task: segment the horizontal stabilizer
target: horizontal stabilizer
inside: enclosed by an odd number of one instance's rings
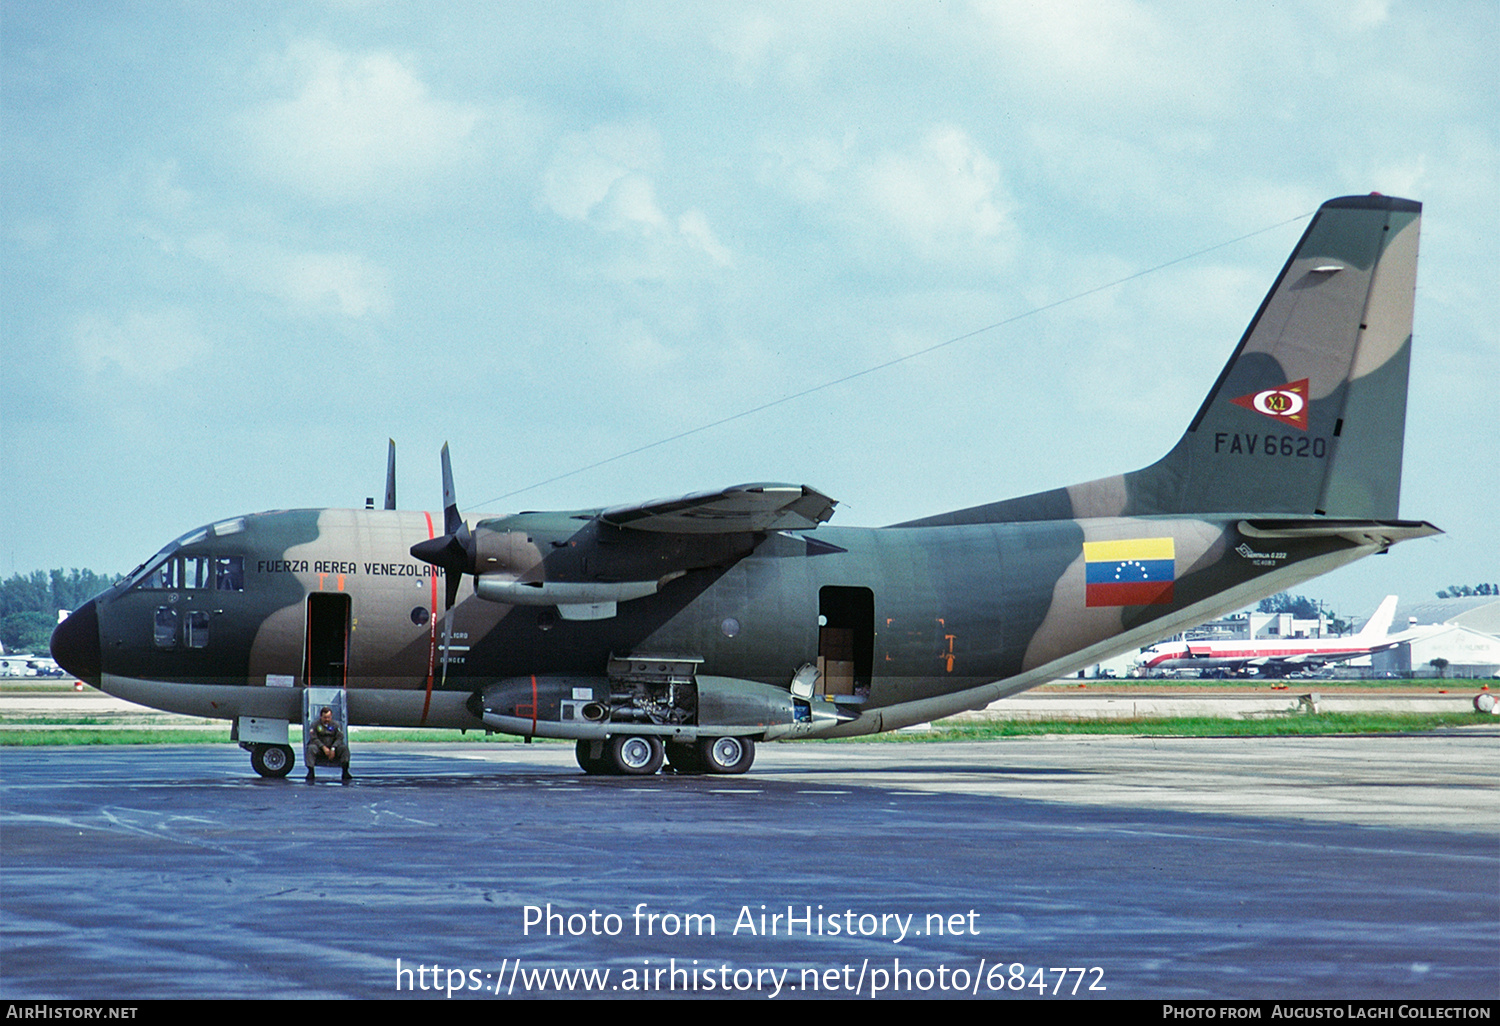
[[[1240,533],[1248,537],[1266,539],[1293,539],[1342,538],[1360,545],[1377,545],[1384,548],[1401,541],[1441,534],[1441,530],[1425,521],[1383,521],[1324,518],[1259,518],[1242,520],[1238,524]]]

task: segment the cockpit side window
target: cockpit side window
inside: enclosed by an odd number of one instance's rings
[[[171,649],[175,648],[177,643],[177,635],[178,615],[175,609],[165,606],[157,608],[154,621],[154,641],[157,648]]]
[[[244,591],[244,557],[240,556],[214,557],[215,588],[220,591]]]
[[[197,556],[183,556],[181,560],[181,581],[183,589],[202,589],[208,586],[208,578],[210,567],[210,562],[207,556],[199,555]]]
[[[184,629],[184,641],[187,648],[204,648],[208,644],[210,616],[207,611],[188,611]]]
[[[169,557],[147,573],[143,581],[143,586],[149,589],[158,590],[176,590],[178,586],[178,565],[175,557]]]
[[[143,581],[143,587],[154,590],[180,591],[195,586],[188,582],[197,575],[197,560],[193,558],[184,559],[178,556],[171,556],[149,571]]]

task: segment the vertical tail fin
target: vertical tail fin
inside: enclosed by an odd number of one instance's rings
[[[1412,201],[1373,195],[1330,200],[1320,208],[1183,438],[1162,461],[1125,478],[1138,512],[1241,512],[1317,514],[1353,518],[1395,519],[1398,509],[1421,204]]]
[[[1397,595],[1391,595],[1386,597],[1356,635],[1361,640],[1378,640],[1386,637],[1393,620],[1397,601]]]
[[[1298,514],[1357,519],[1396,519],[1398,511],[1421,203],[1373,194],[1332,199],[1320,207],[1183,437],[1163,459],[1136,472],[910,522],[904,526],[1187,513]]]

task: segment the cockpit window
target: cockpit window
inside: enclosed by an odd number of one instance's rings
[[[148,589],[159,590],[174,589],[177,576],[177,564],[174,558],[170,557],[159,562],[143,575],[141,581],[141,586]]]
[[[159,590],[179,591],[201,587],[201,576],[203,569],[203,557],[169,557],[147,576],[146,587]]]
[[[189,531],[178,538],[132,572],[122,586],[122,590],[243,592],[245,588],[244,556],[215,553],[213,548],[243,548],[240,542],[215,543],[213,539],[225,538],[246,532],[246,517],[236,517]]]
[[[131,586],[149,590],[176,591],[207,590],[244,591],[244,556],[214,556],[206,555],[169,555],[158,560],[143,572],[137,571]]]
[[[210,567],[208,556],[183,556],[181,563],[181,572],[182,588],[187,589],[202,589],[207,587]]]
[[[151,585],[145,583],[151,576],[157,573],[163,560],[173,548],[170,547],[161,551],[154,557],[139,566],[130,574],[127,587],[145,586],[150,587]]]
[[[240,556],[214,558],[215,588],[220,591],[244,591],[244,558]]]

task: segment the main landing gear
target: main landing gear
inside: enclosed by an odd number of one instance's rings
[[[616,735],[604,740],[577,740],[575,747],[575,756],[581,768],[590,775],[648,776],[656,773],[667,759],[677,774],[741,774],[747,772],[754,760],[754,741],[747,737],[706,737],[694,742],[662,742],[654,736]]]
[[[575,755],[580,766],[589,775],[614,775],[647,776],[657,772],[664,760],[663,745],[656,737],[617,735],[601,741],[579,740],[575,745]]]

